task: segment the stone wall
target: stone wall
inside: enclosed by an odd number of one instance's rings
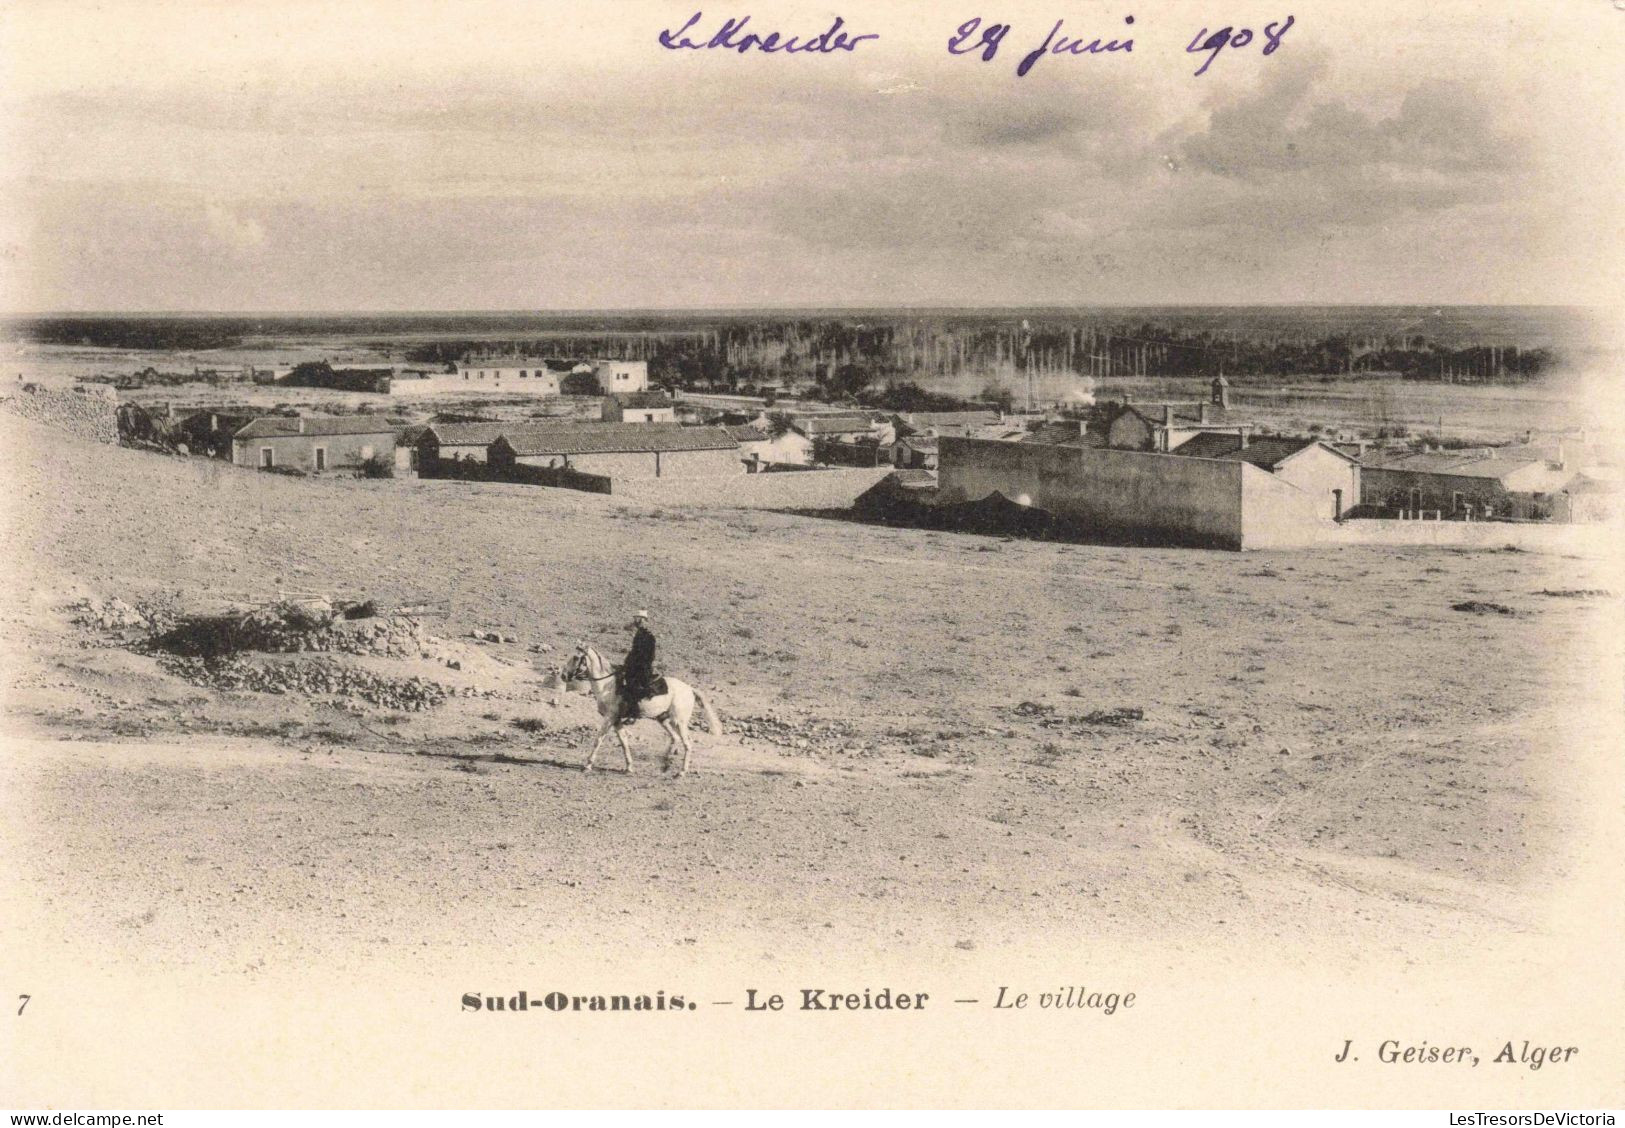
[[[891,471],[889,467],[861,469],[841,469],[745,475],[719,479],[671,479],[628,481],[615,480],[612,495],[617,499],[652,504],[706,508],[743,508],[800,510],[838,510],[850,508],[855,499]]]
[[[1170,454],[942,437],[939,463],[940,499],[947,504],[981,500],[996,491],[1019,504],[1032,506],[1083,528],[1154,544],[1179,544],[1236,549],[1243,548],[1242,496],[1243,463],[1189,458]]]
[[[1319,530],[1317,545],[1370,545],[1413,546],[1426,545],[1489,549],[1514,548],[1525,551],[1607,557],[1616,553],[1622,531],[1618,524],[1575,525],[1535,522],[1357,519],[1338,524],[1326,523]]]
[[[66,388],[52,388],[30,382],[8,386],[0,385],[0,407],[25,418],[66,431],[78,437],[102,443],[115,444],[119,441],[116,391],[107,385],[84,384]]]

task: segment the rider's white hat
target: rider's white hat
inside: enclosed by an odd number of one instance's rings
[[[642,609],[638,609],[633,616],[634,620],[641,619],[647,619],[650,617],[648,612]]]

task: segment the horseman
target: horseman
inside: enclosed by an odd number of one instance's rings
[[[637,610],[630,625],[633,632],[633,640],[622,667],[621,680],[622,720],[629,723],[639,718],[639,702],[655,695],[655,678],[656,639],[649,627],[649,616],[646,610]]]

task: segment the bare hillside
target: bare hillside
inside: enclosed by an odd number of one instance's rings
[[[25,816],[4,831],[20,878],[20,920],[111,960],[253,967],[376,945],[497,946],[593,935],[657,935],[661,944],[716,945],[748,928],[790,948],[975,948],[1018,936],[1321,941],[1373,954],[1542,922],[1541,881],[1572,865],[1568,802],[1587,781],[1618,699],[1604,672],[1617,659],[1618,607],[1600,563],[1520,553],[1374,549],[1249,555],[1055,544],[871,527],[786,513],[658,510],[565,491],[441,482],[298,480],[78,442],[6,420],[10,473],[6,781]],[[713,694],[727,731],[698,740],[690,776],[662,779],[656,728],[636,729],[637,774],[581,774],[592,704],[549,678],[578,638],[618,657],[634,607],[652,611],[666,669]],[[417,620],[410,652],[303,655],[248,655],[225,676],[151,647],[160,623],[267,601],[288,590],[435,610]]]

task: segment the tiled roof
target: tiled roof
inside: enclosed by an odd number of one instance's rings
[[[939,481],[937,473],[931,470],[912,468],[906,468],[893,471],[888,477],[894,480],[896,484],[905,488],[928,488],[937,486]]]
[[[943,426],[981,426],[999,423],[1000,419],[998,412],[993,410],[970,410],[964,411],[924,412],[899,413],[898,418],[914,427],[923,428]]]
[[[1221,432],[1201,432],[1175,447],[1169,452],[1180,456],[1249,462],[1266,469],[1272,469],[1289,458],[1319,443],[1317,439],[1280,436],[1264,436],[1251,438],[1244,447],[1240,435]],[[1350,457],[1340,452],[1334,452],[1345,458]]]
[[[721,450],[736,450],[739,444],[722,427],[691,427],[678,424],[648,424],[585,423],[564,427],[559,426],[511,428],[500,439],[519,457],[568,454]]]
[[[501,356],[486,356],[484,357],[470,357],[460,363],[461,368],[505,368],[545,369],[550,362],[561,364],[568,363],[554,358]]]
[[[279,416],[264,416],[254,420],[237,432],[234,438],[249,439],[277,437],[320,436],[363,434],[394,435],[394,428],[382,418],[359,416],[309,416],[301,417]]]
[[[507,430],[513,429],[517,424],[501,422],[476,422],[472,423],[434,423],[424,433],[433,435],[439,446],[487,446]]]
[[[1202,405],[1178,404],[1170,405],[1139,403],[1128,405],[1124,413],[1131,412],[1155,428],[1164,426],[1165,406],[1174,406],[1173,427],[1181,429],[1209,426],[1232,427],[1245,425],[1248,421],[1240,412],[1211,404],[1207,405],[1207,415],[1205,420],[1202,415]]]
[[[1102,433],[1086,430],[1080,430],[1076,423],[1063,423],[1048,424],[1018,439],[1021,442],[1063,446],[1102,448],[1107,445],[1107,437]]]
[[[767,441],[770,437],[768,433],[761,429],[752,425],[746,424],[742,425],[729,425],[724,428],[732,438],[741,443]]]
[[[1417,452],[1393,457],[1382,458],[1365,464],[1367,469],[1432,474],[1445,476],[1502,479],[1533,465],[1544,465],[1539,459],[1507,459],[1487,458],[1477,454],[1465,456],[1448,452]]]
[[[801,415],[796,418],[794,425],[797,430],[809,437],[830,434],[845,434],[871,431],[875,428],[872,420],[867,414],[831,414],[827,415]]]
[[[1079,438],[1084,431],[1077,422],[1047,423],[1030,432],[1018,441],[1048,444],[1057,444]]]

